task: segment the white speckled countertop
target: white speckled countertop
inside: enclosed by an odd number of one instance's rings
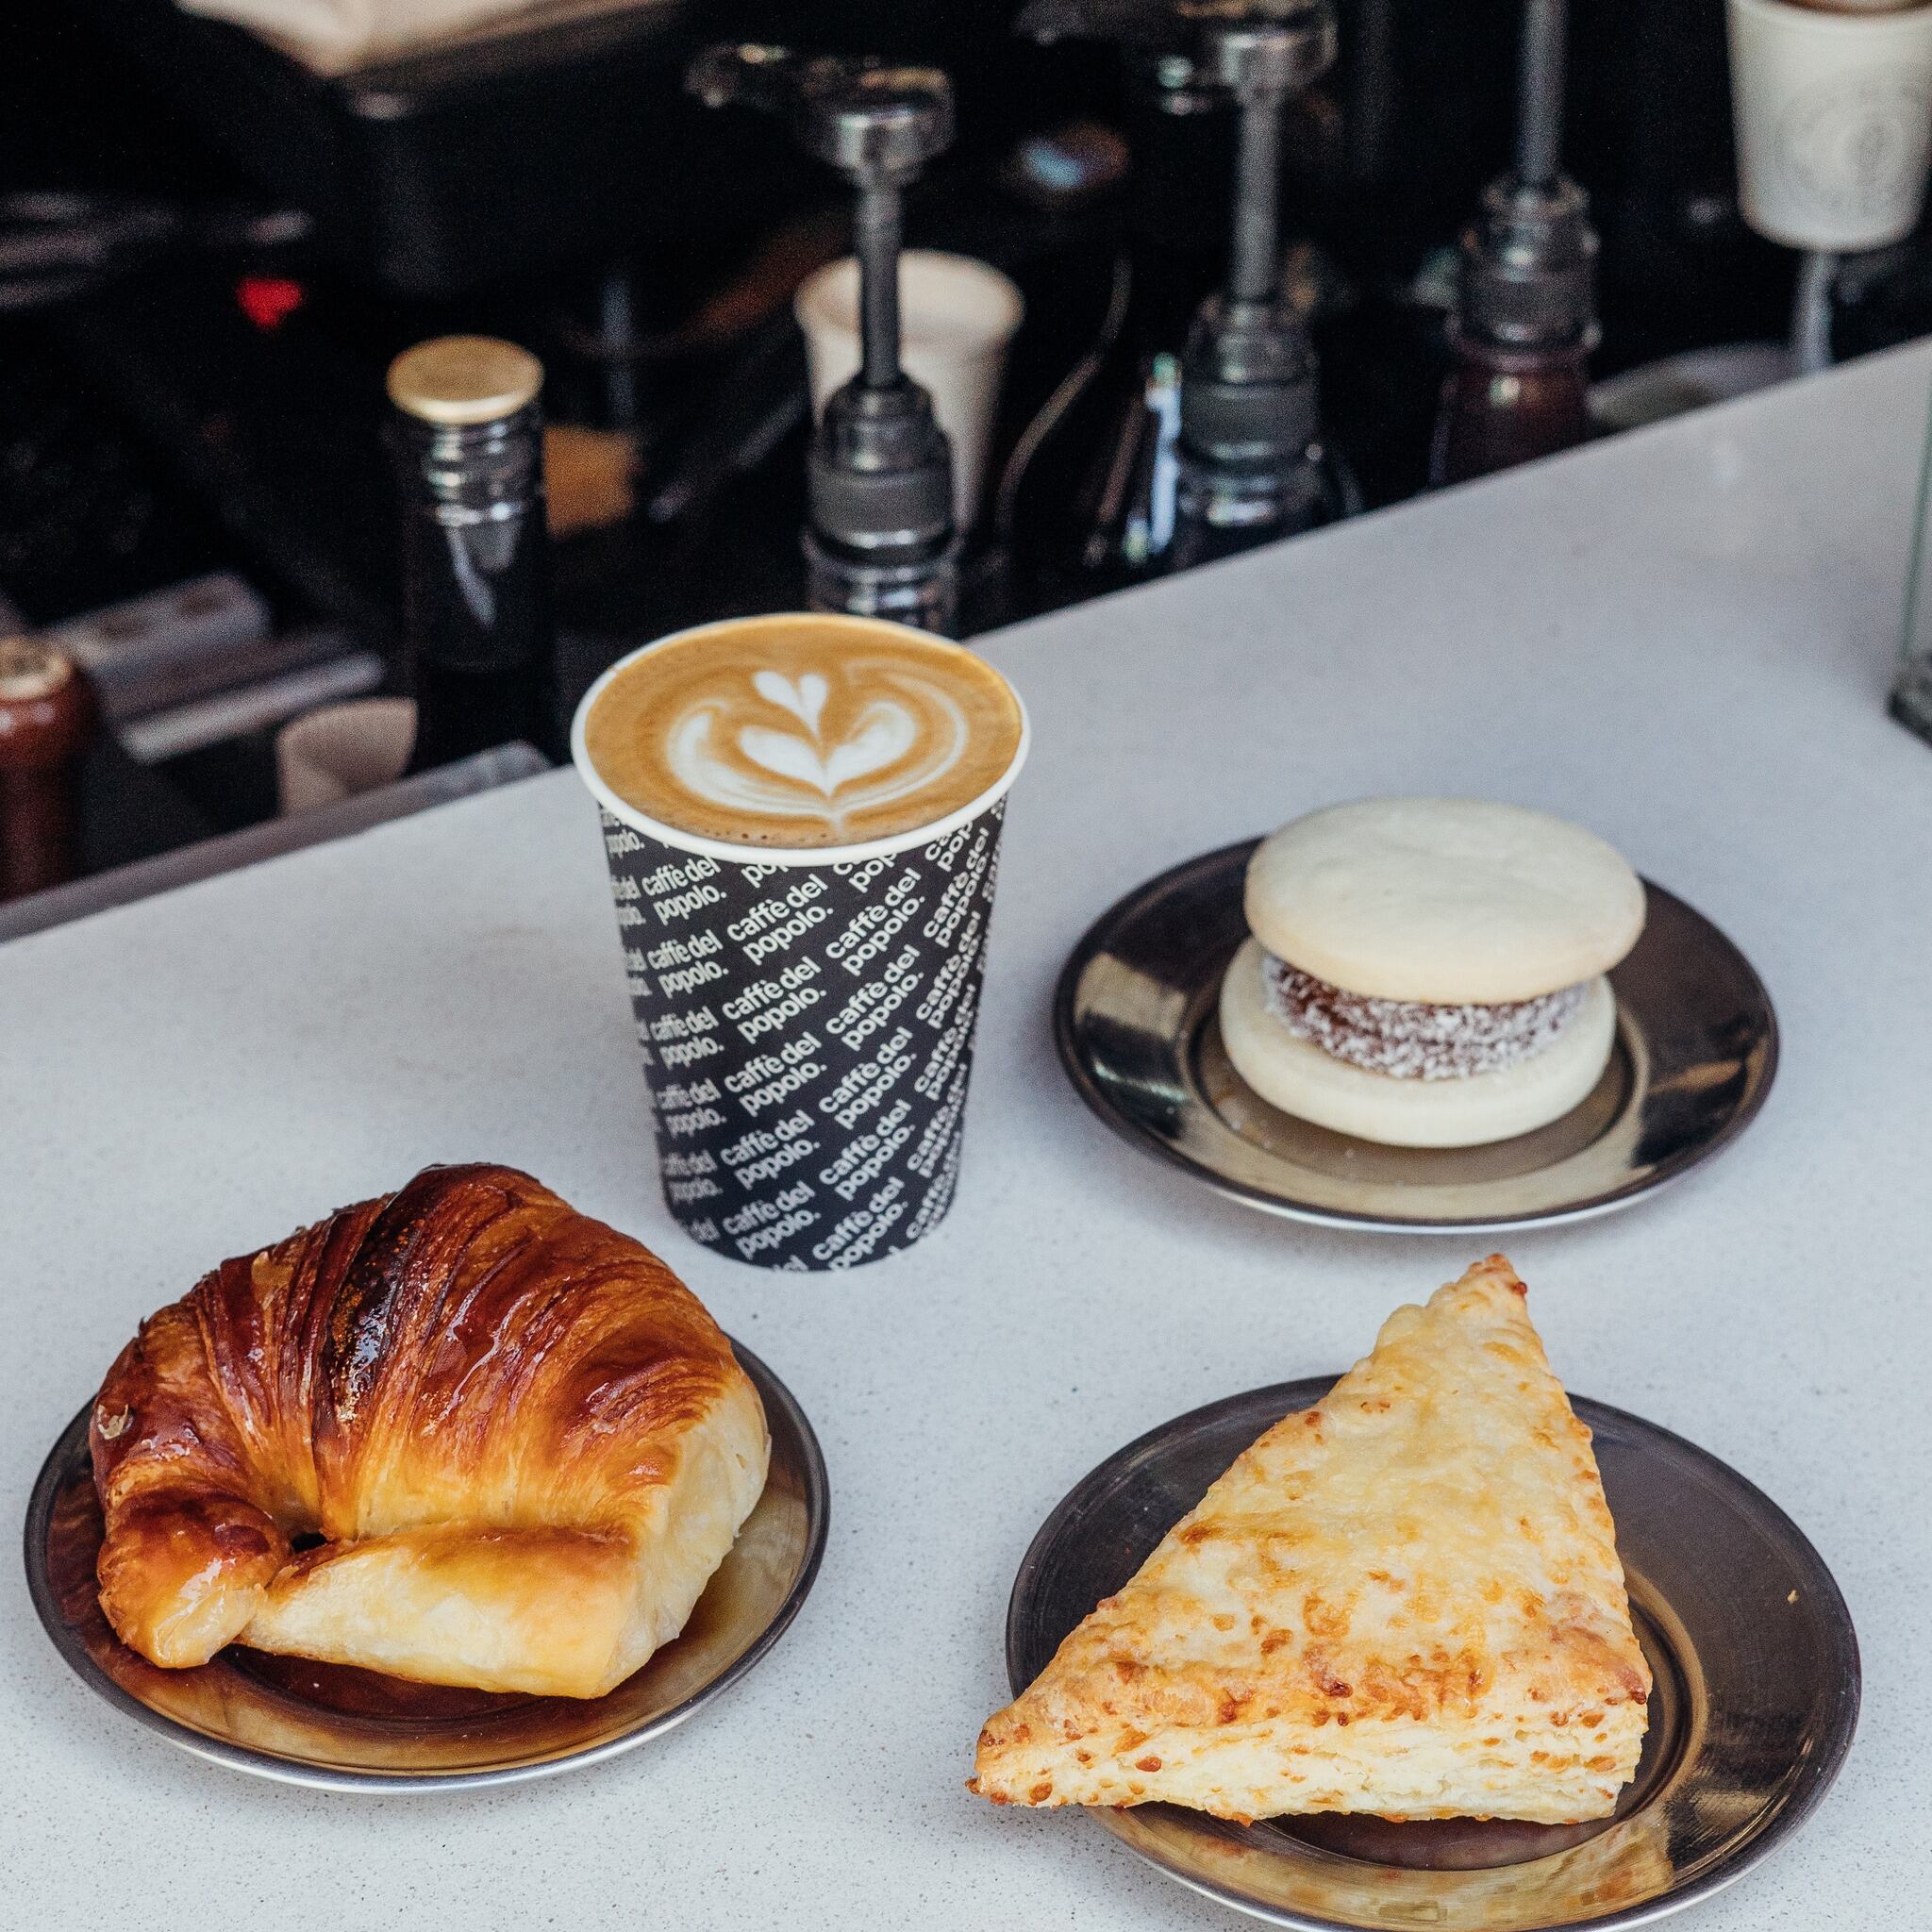
[[[663,1250],[721,1317],[789,1380],[821,1432],[835,1494],[829,1553],[799,1622],[760,1669],[679,1731],[601,1768],[477,1796],[360,1798],[287,1790],[200,1763],[118,1717],[57,1661],[11,1560],[0,1584],[0,1922],[26,1932],[306,1927],[1024,1928],[1233,1926],[1078,1815],[998,1813],[961,1790],[980,1718],[1002,1701],[1001,1621],[1015,1565],[1041,1517],[1093,1462],[1157,1422],[1224,1393],[1353,1360],[1390,1308],[1456,1274],[1486,1242],[1346,1237],[1253,1215],[1133,1154],[1084,1112],[1053,1059],[1047,1011],[1057,968],[1093,915],[1146,874],[1332,798],[1388,790],[1491,793],[1576,816],[1722,924],[1755,960],[1781,1011],[1785,1060],[1766,1113],[1716,1165],[1621,1217],[1512,1241],[1555,1365],[1571,1386],[1689,1435],[1765,1488],[1816,1541],[1851,1602],[1867,1668],[1863,1726],[1840,1782],[1797,1840],[1686,1921],[1703,1931],[1901,1925],[1932,1861],[1928,1361],[1932,1361],[1932,753],[1885,718],[1932,351],[1917,347],[1014,632],[990,647],[1032,706],[1037,753],[1014,797],[959,1201],[914,1251],[841,1277],[768,1275],[691,1246],[659,1205],[592,807],[566,772],[0,948],[0,1513],[17,1524],[42,1456],[141,1318],[212,1264],[441,1159],[512,1161]]]

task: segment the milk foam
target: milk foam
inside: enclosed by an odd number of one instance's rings
[[[690,794],[737,814],[816,820],[842,838],[854,811],[907,802],[958,765],[967,740],[967,722],[958,705],[941,691],[928,690],[930,709],[943,724],[938,734],[923,727],[911,706],[896,697],[875,697],[863,706],[842,734],[833,739],[819,725],[825,680],[808,674],[799,686],[816,687],[817,704],[775,672],[755,673],[756,695],[791,712],[801,722],[802,731],[738,721],[729,702],[707,701],[691,706],[667,730],[666,763]],[[782,686],[786,695],[777,697],[768,686]]]
[[[626,802],[674,826],[747,844],[818,846],[858,841],[929,823],[972,801],[1003,774],[1018,747],[1018,708],[998,675],[962,650],[889,626],[832,618],[787,618],[713,626],[644,653],[612,683],[591,709],[585,742],[598,773]]]

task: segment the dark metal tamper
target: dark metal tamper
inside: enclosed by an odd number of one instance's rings
[[[1191,325],[1182,361],[1179,412],[1180,516],[1225,528],[1208,554],[1284,534],[1316,520],[1324,493],[1318,364],[1304,317],[1283,292],[1279,231],[1279,181],[1286,105],[1327,72],[1336,58],[1338,40],[1333,0],[1033,0],[1015,23],[1018,31],[1043,42],[1074,37],[1114,41],[1124,46],[1158,86],[1185,95],[1193,108],[1218,100],[1232,105],[1239,115],[1229,263],[1225,286],[1204,302]]]
[[[854,246],[859,268],[860,370],[827,400],[809,453],[805,547],[812,608],[891,618],[945,634],[954,627],[958,540],[954,522],[951,447],[934,417],[930,397],[900,366],[899,272],[904,190],[953,139],[954,118],[951,84],[941,71],[838,57],[808,57],[761,43],[711,46],[695,58],[686,75],[687,90],[709,106],[748,105],[780,116],[805,152],[845,174],[857,190]]]

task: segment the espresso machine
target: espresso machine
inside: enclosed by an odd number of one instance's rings
[[[560,702],[636,639],[709,616],[817,602],[899,614],[967,634],[1421,489],[1457,314],[1457,237],[1512,141],[1521,90],[1524,0],[1483,0],[1452,13],[1417,0],[986,0],[922,13],[862,0],[556,5],[480,35],[322,75],[269,42],[159,0],[79,0],[23,20],[0,91],[10,197],[0,208],[0,583],[34,628],[89,619],[122,599],[198,609],[182,587],[220,580],[248,635],[200,621],[213,679],[301,675],[311,700],[380,680],[396,657],[396,509],[381,444],[382,373],[400,348],[441,332],[494,334],[528,346],[545,366]],[[1794,263],[1740,212],[1723,21],[1654,0],[1573,18],[1574,60],[1542,64],[1568,136],[1551,194],[1588,193],[1600,332],[1590,380],[1675,351],[1784,333]],[[991,263],[1026,299],[988,446],[992,487],[974,527],[946,509],[946,442],[892,350],[887,258],[900,241]],[[791,295],[806,275],[850,253],[866,262],[868,345],[856,384],[814,424]],[[268,808],[264,724],[216,742],[157,728],[151,762],[214,825],[243,824]],[[1911,328],[1932,279],[1911,237],[1836,276],[1840,352]],[[685,77],[716,46],[739,50],[693,94]],[[800,44],[827,55],[747,61],[741,50]]]
[[[747,105],[781,117],[806,153],[841,173],[856,190],[852,237],[859,273],[860,368],[829,398],[808,449],[803,547],[807,565],[807,599],[812,608],[894,619],[945,634],[953,630],[958,609],[952,451],[926,391],[905,373],[900,358],[899,275],[906,192],[953,140],[954,120],[951,84],[941,71],[834,57],[808,58],[771,45],[740,43],[708,48],[691,65],[686,86],[708,106]]]

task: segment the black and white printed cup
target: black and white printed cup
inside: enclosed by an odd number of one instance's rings
[[[620,659],[588,691],[573,721],[573,760],[598,805],[668,1208],[692,1240],[740,1261],[792,1272],[846,1268],[907,1249],[940,1222],[953,1199],[1007,795],[1029,748],[1025,715],[1012,761],[991,787],[945,817],[908,832],[842,846],[792,849],[731,844],[660,824],[620,799],[593,770],[585,751],[586,718],[605,688],[647,651],[690,634],[682,631]]]

